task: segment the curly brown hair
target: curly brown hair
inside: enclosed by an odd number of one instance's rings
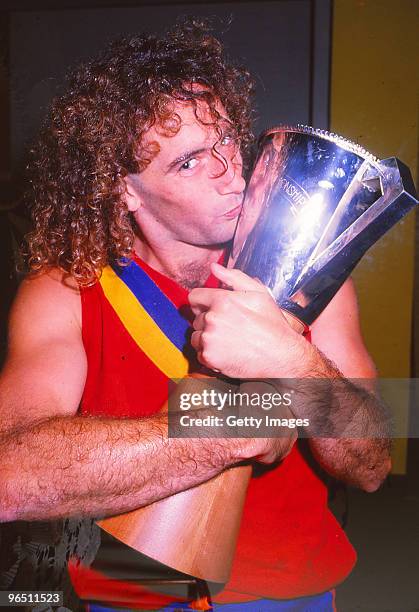
[[[208,22],[188,20],[168,30],[164,36],[145,35],[117,40],[98,58],[82,65],[69,77],[67,92],[54,100],[38,140],[31,152],[31,160],[28,167],[30,184],[28,195],[34,229],[27,237],[29,270],[33,275],[55,266],[61,268],[81,285],[88,285],[96,281],[105,265],[130,258],[134,239],[131,217],[122,196],[125,192],[124,178],[127,174],[140,172],[150,160],[141,146],[142,134],[156,122],[164,123],[170,108],[169,100],[191,100],[194,105],[200,98],[208,103],[215,125],[219,116],[215,108],[217,99],[222,102],[235,129],[242,151],[246,155],[252,139],[250,98],[253,91],[253,82],[247,71],[226,59],[221,43],[212,35]],[[205,87],[190,87],[196,83]]]

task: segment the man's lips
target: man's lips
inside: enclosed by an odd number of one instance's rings
[[[242,207],[242,203],[240,203],[240,204],[232,209],[231,209],[222,215],[222,216],[226,218],[231,219],[238,217],[241,211]]]

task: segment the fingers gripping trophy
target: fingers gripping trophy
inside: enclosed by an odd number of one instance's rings
[[[418,203],[409,169],[396,158],[379,160],[359,146],[338,135],[304,126],[283,127],[269,129],[260,138],[257,158],[247,190],[232,249],[229,265],[263,282],[292,327],[301,333],[312,324],[337,292],[365,252]],[[231,568],[246,490],[251,473],[251,466],[241,465],[226,470],[207,482],[134,511],[101,521],[99,525],[116,538],[139,551],[182,572],[210,582],[227,582]],[[208,385],[207,381],[190,379],[185,382],[191,385]],[[210,383],[215,386],[225,384],[215,378]]]

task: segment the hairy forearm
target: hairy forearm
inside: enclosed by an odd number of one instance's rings
[[[313,453],[317,460],[327,472],[339,479],[369,491],[377,489],[387,475],[391,466],[390,457],[390,436],[391,430],[389,416],[384,405],[374,393],[368,390],[361,380],[355,383],[344,378],[335,365],[313,346],[308,346],[309,356],[306,362],[310,366],[297,381],[296,386],[298,391],[292,409],[297,417],[309,419],[310,425],[307,432]]]
[[[139,420],[78,417],[56,417],[1,435],[0,444],[0,519],[4,521],[17,520],[51,519],[67,516],[105,516],[132,510],[209,479],[236,461],[231,441],[218,440],[167,438],[167,415],[163,414]]]

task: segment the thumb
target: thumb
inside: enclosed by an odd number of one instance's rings
[[[213,275],[231,289],[241,291],[251,291],[266,292],[267,290],[261,281],[250,277],[240,270],[234,269],[228,269],[217,263],[211,263],[211,271]]]

